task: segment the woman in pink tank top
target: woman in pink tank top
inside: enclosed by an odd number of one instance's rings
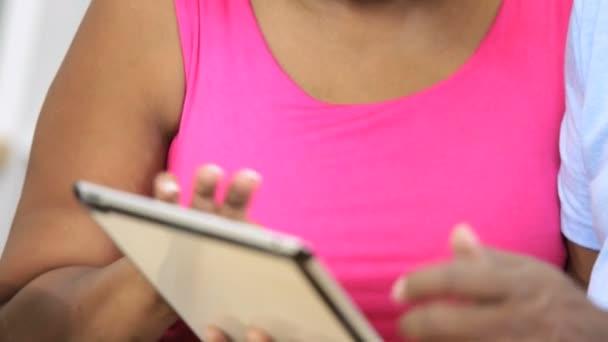
[[[94,0],[42,112],[21,203],[0,266],[0,312],[13,340],[158,340],[178,317],[76,204],[69,189],[75,180],[83,179],[142,194],[156,193],[157,198],[239,219],[249,219],[264,226],[298,236],[309,243],[386,342],[399,341],[398,320],[411,310],[390,300],[392,284],[406,274],[451,258],[448,238],[455,224],[469,222],[485,245],[537,258],[560,268],[565,264],[566,250],[561,239],[557,188],[559,126],[564,109],[563,68],[565,43],[571,0],[438,0],[434,1],[292,0]],[[166,342],[195,339],[179,322],[162,337]]]
[[[310,243],[387,342],[398,340],[396,322],[403,309],[390,301],[390,287],[401,274],[449,257],[448,234],[454,225],[465,220],[474,226],[484,242],[496,247],[531,255],[561,266],[566,258],[560,233],[556,178],[558,167],[558,130],[564,107],[562,79],[563,51],[570,1],[505,0],[497,7],[476,49],[452,72],[445,74],[439,69],[437,81],[400,97],[376,100],[373,77],[363,90],[371,93],[370,97],[342,95],[301,85],[334,69],[328,52],[342,53],[338,48],[315,42],[303,44],[316,51],[297,50],[298,41],[288,41],[271,29],[288,21],[274,16],[262,1],[225,0],[176,0],[186,71],[187,89],[180,129],[171,146],[168,170],[175,175],[182,190],[181,204],[189,204],[195,170],[205,164],[220,165],[228,175],[242,168],[253,168],[265,178],[250,208],[250,218],[266,226],[299,236]],[[370,64],[357,60],[337,69],[368,76]],[[296,63],[317,58],[320,70],[309,76],[300,72]],[[283,35],[295,39],[305,33],[283,27]],[[411,66],[406,54],[400,77],[408,77],[407,69],[426,66]],[[296,49],[301,56],[288,60],[288,48]],[[363,100],[363,104],[344,103],[341,98]],[[290,20],[304,20],[295,14]]]

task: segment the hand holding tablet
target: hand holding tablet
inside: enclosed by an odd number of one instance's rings
[[[119,248],[135,265],[200,338],[204,338],[207,326],[215,326],[233,336],[242,336],[245,326],[253,324],[270,333],[275,339],[300,338],[307,341],[381,341],[378,336],[336,282],[300,241],[292,237],[270,232],[237,220],[245,217],[237,208],[246,208],[248,199],[228,194],[227,199],[231,204],[230,208],[213,207],[214,192],[199,186],[193,202],[234,219],[229,219],[192,210],[181,209],[176,206],[86,183],[78,183],[75,188],[80,200],[89,207],[94,218]],[[257,179],[249,174],[239,180],[241,187],[257,186]],[[200,174],[204,183],[213,184],[213,172]],[[164,189],[169,191],[157,197],[171,198],[172,189]]]

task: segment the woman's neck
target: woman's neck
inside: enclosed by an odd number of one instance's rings
[[[413,11],[443,11],[448,8],[452,9],[456,7],[464,10],[468,9],[472,6],[479,7],[480,3],[476,0],[460,0],[456,2],[452,0],[298,0],[297,2],[302,6],[314,11],[325,13],[330,13],[336,15],[348,15],[355,16],[359,15],[370,16],[402,17]]]
[[[349,33],[356,40],[376,40],[391,37],[392,42],[399,38],[403,38],[410,42],[415,43],[416,35],[428,35],[428,37],[418,37],[424,41],[429,41],[438,36],[450,36],[455,32],[464,36],[474,35],[479,26],[489,26],[503,0],[461,0],[457,1],[451,0],[296,0],[284,0],[284,6],[290,7],[297,6],[299,11],[308,12],[308,16],[317,20],[332,31]],[[404,37],[403,32],[418,32],[414,37]]]
[[[475,20],[477,15],[486,16],[488,12],[495,12],[503,0],[486,0],[482,1],[474,0],[374,0],[285,0],[293,5],[297,6],[322,20],[324,19],[352,26],[356,32],[358,26],[362,29],[382,30],[403,29],[403,25],[420,27],[420,24],[437,29],[447,28],[452,29],[453,25],[460,26]]]

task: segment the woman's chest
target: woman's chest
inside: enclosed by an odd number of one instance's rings
[[[383,255],[410,253],[421,260],[445,255],[446,238],[453,225],[467,220],[477,228],[482,238],[491,244],[532,254],[561,263],[558,202],[555,177],[559,166],[558,137],[563,103],[557,86],[550,96],[540,98],[530,91],[495,92],[487,90],[464,96],[436,98],[419,98],[419,102],[401,101],[375,106],[330,107],[298,106],[272,99],[230,102],[209,100],[188,118],[190,125],[183,127],[173,147],[170,165],[186,189],[191,187],[191,176],[200,164],[216,163],[230,172],[247,167],[256,169],[263,175],[264,181],[253,206],[252,217],[264,225],[299,235],[310,242],[325,255],[339,257],[346,254]]]

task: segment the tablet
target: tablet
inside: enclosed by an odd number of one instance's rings
[[[94,219],[126,257],[130,259],[139,270],[201,340],[207,326],[219,326],[236,340],[241,340],[246,326],[254,325],[264,328],[278,341],[358,341],[373,342],[381,339],[331,275],[299,239],[294,237],[269,231],[259,227],[180,207],[152,199],[85,182],[77,182],[74,188],[78,199],[88,208]]]

